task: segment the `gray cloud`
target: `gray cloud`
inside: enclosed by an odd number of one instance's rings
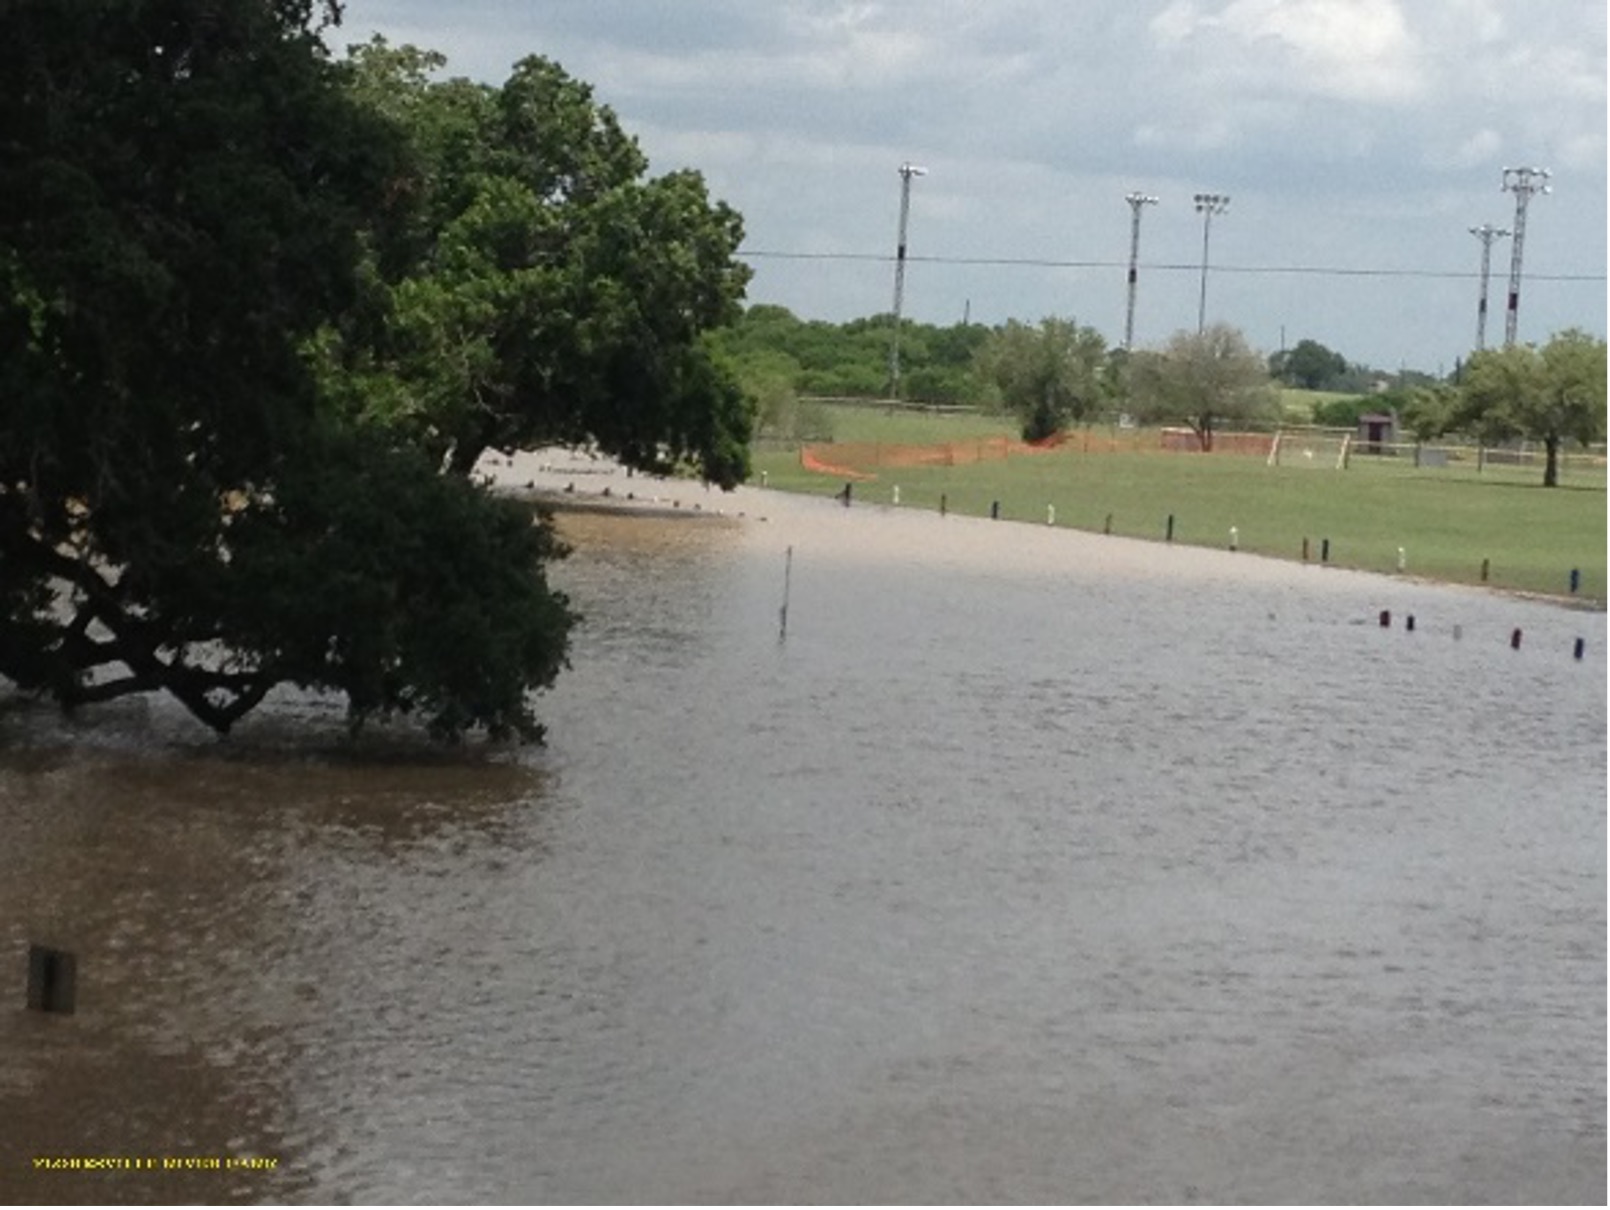
[[[545,4],[350,0],[346,31],[356,41],[371,29],[446,52],[452,72],[497,82],[523,53],[546,53],[589,82],[641,138],[658,171],[690,164],[745,215],[751,249],[777,252],[892,253],[899,162],[910,157],[933,168],[913,196],[912,254],[952,258],[1114,262],[1127,255],[1127,189],[1144,188],[1165,198],[1146,218],[1141,259],[1154,267],[1143,273],[1140,330],[1150,340],[1193,322],[1201,228],[1188,199],[1198,189],[1232,192],[1232,211],[1213,231],[1212,308],[1266,347],[1309,335],[1374,364],[1451,365],[1473,339],[1475,280],[1415,276],[1424,271],[1474,273],[1478,250],[1466,227],[1510,218],[1514,200],[1498,190],[1501,167],[1530,162],[1555,168],[1557,193],[1535,201],[1526,250],[1529,275],[1605,273],[1605,7],[1600,0],[1526,4],[1518,0],[991,0],[750,0],[549,0]],[[910,312],[938,321],[1075,313],[1113,334],[1121,316],[1121,270],[915,262],[907,287]],[[751,297],[833,319],[887,308],[889,267],[878,262],[760,259]],[[1569,324],[1605,331],[1605,284],[1536,280],[1523,293],[1522,336],[1536,339]],[[1235,274],[1232,267],[1389,269],[1390,276]]]

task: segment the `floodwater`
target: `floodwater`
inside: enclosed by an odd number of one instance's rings
[[[752,495],[769,519],[570,513],[576,555],[555,574],[585,616],[570,670],[541,702],[548,747],[439,756],[395,733],[348,745],[334,705],[285,696],[219,744],[163,702],[110,706],[73,723],[13,701],[0,712],[0,1200],[138,1202],[1603,1202],[1606,1190],[1606,629],[1604,615],[1473,592],[1035,528]],[[28,942],[55,943],[78,954],[78,1013],[64,1018],[22,1009]],[[47,1157],[148,1158],[154,1169],[43,1170]],[[275,1161],[273,1168],[162,1168],[184,1158]],[[778,638],[786,547],[793,546],[787,638]]]

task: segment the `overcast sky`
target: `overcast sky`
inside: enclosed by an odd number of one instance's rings
[[[934,323],[1071,316],[1122,342],[1133,190],[1161,198],[1143,213],[1135,343],[1151,345],[1197,322],[1204,227],[1191,198],[1204,191],[1231,195],[1228,212],[1211,222],[1207,316],[1236,324],[1264,352],[1310,337],[1374,367],[1447,370],[1475,344],[1481,246],[1470,226],[1513,226],[1517,197],[1500,189],[1504,167],[1548,167],[1554,192],[1530,201],[1519,338],[1536,342],[1569,325],[1606,333],[1606,3],[1598,0],[611,0],[349,0],[340,40],[355,43],[375,32],[447,54],[449,74],[500,84],[520,56],[542,53],[590,83],[640,141],[657,173],[690,166],[744,216],[751,302],[781,303],[803,317],[839,320],[891,310],[902,161],[928,168],[912,185],[905,315]],[[1488,344],[1502,343],[1511,242],[1494,243]]]

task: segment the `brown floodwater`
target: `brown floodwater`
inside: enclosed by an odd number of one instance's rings
[[[569,670],[539,704],[548,746],[437,753],[403,728],[348,742],[337,704],[286,693],[220,743],[163,701],[111,705],[74,720],[0,696],[0,1200],[124,1202],[1604,1202],[1606,1164],[1605,616],[1453,589],[1005,524],[766,499],[767,519],[574,513],[562,519],[577,552],[555,575],[585,615]],[[29,942],[78,955],[78,1012],[54,1017],[23,1008]],[[154,1165],[77,1170],[38,1163],[94,1156]],[[778,632],[786,547],[793,546],[787,641]]]

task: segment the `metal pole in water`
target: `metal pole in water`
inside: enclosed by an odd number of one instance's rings
[[[780,611],[780,621],[779,642],[785,641],[786,637],[791,581],[792,547],[791,545],[786,549],[785,560],[785,581],[783,599]]]

